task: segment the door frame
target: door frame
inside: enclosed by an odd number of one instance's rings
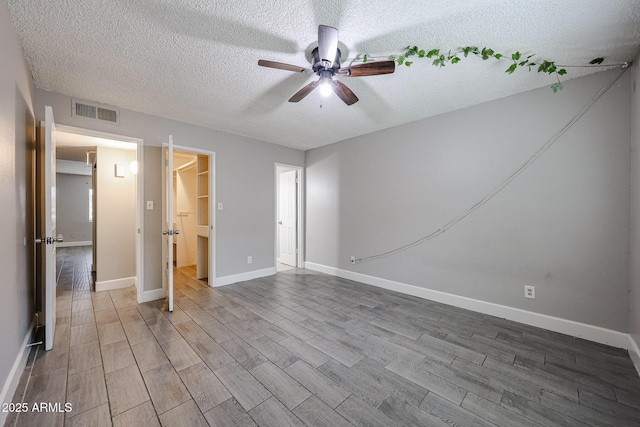
[[[215,288],[216,276],[216,243],[217,237],[216,216],[216,212],[214,208],[216,204],[215,178],[216,174],[216,154],[214,151],[196,148],[184,145],[180,145],[173,143],[173,151],[179,151],[192,153],[198,155],[207,155],[209,159],[209,196],[208,200],[209,210],[209,264],[208,285]],[[162,158],[162,174],[163,180],[162,187],[162,203],[164,207],[166,203],[166,192],[164,188],[166,178],[165,175],[165,164],[164,149],[169,145],[163,142],[162,147],[163,151]],[[165,254],[163,250],[162,259],[162,264],[163,268],[162,275],[163,278],[162,283],[163,296],[167,293],[164,266],[166,263]]]
[[[145,302],[144,293],[144,246],[142,242],[144,231],[144,153],[144,140],[140,138],[111,133],[102,132],[90,129],[58,124],[56,124],[56,130],[72,133],[85,136],[94,137],[132,143],[136,143],[136,158],[138,165],[138,169],[136,179],[136,227],[137,231],[136,236],[136,279],[137,301],[139,303]]]
[[[278,168],[286,168],[289,170],[296,170],[298,178],[296,196],[296,217],[297,227],[296,231],[297,235],[296,243],[297,247],[297,253],[296,260],[297,268],[304,268],[304,244],[305,240],[304,235],[304,172],[304,168],[300,166],[285,164],[276,162],[274,165],[274,196],[275,198],[274,209],[274,266],[277,270],[278,250],[278,241],[279,237],[278,228],[278,206],[279,201]]]

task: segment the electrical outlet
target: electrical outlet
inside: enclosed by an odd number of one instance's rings
[[[351,256],[350,259],[351,264],[356,264],[356,258],[355,256]]]
[[[247,259],[247,264],[252,264],[252,256],[248,256]]]
[[[525,293],[525,298],[535,299],[535,286],[529,286],[525,285],[524,287]]]

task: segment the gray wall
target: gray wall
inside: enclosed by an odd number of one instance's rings
[[[27,196],[27,192],[33,182],[31,165],[34,147],[33,96],[33,84],[5,2],[0,2],[0,74],[0,221],[4,226],[2,244],[0,248],[0,270],[2,274],[2,298],[0,298],[0,362],[0,386],[5,384],[18,355],[22,353],[22,344],[28,331],[34,312],[33,299],[33,272],[28,266],[34,237],[32,221],[26,221],[32,214],[33,205]],[[6,414],[0,414],[1,423]],[[27,248],[22,244],[26,238]]]
[[[627,73],[559,142],[490,202],[439,237],[394,256],[351,266],[349,256],[364,257],[391,250],[435,231],[474,204],[506,178],[578,112],[613,76],[611,71],[565,82],[565,90],[557,95],[544,88],[308,151],[306,155],[307,191],[307,220],[306,251],[307,261],[382,278],[621,331],[628,330],[629,223],[630,87]],[[523,285],[536,285],[537,300],[525,299]]]
[[[96,156],[97,167],[96,194],[96,253],[97,257],[96,274],[96,286],[108,281],[131,278],[136,276],[136,188],[137,182],[136,175],[130,172],[129,167],[130,163],[136,160],[136,151],[110,148],[98,146]],[[124,164],[124,177],[115,177],[115,164]]]
[[[92,185],[92,179],[91,175],[79,175],[58,173],[56,176],[57,197],[56,202],[56,221],[57,233],[64,235],[64,242],[81,242],[92,241],[92,225],[89,221],[89,195],[88,191]]]
[[[119,125],[106,124],[71,116],[71,99],[67,95],[37,90],[35,94],[35,112],[38,119],[44,116],[44,105],[52,105],[57,123],[144,139],[144,200],[154,200],[154,211],[144,210],[145,290],[161,288],[161,202],[162,198],[161,165],[161,144],[167,142],[169,135],[174,135],[174,144],[214,151],[216,155],[216,200],[224,203],[224,211],[216,211],[216,276],[221,277],[275,266],[275,193],[274,162],[304,166],[304,152],[239,136],[229,134],[194,125],[122,109]],[[254,257],[250,266],[246,262],[248,254]]]
[[[630,68],[631,79],[632,95],[631,112],[632,116],[631,123],[631,143],[632,147],[631,158],[631,176],[632,180],[631,191],[632,191],[631,198],[632,203],[631,210],[631,225],[630,229],[631,239],[630,295],[629,299],[630,311],[629,331],[637,346],[640,347],[640,90],[637,89],[640,84],[640,54],[635,58],[634,65]],[[640,358],[640,353],[636,356]]]

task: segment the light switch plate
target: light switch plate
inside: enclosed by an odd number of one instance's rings
[[[153,205],[153,201],[147,201],[146,204],[146,209],[148,210],[152,210],[154,209]]]

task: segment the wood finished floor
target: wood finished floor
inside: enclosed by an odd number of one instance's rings
[[[72,413],[11,413],[5,426],[301,426],[635,426],[640,425],[640,379],[625,351],[318,273],[292,269],[278,275],[213,289],[177,270],[176,275],[176,308],[168,314],[164,301],[137,305],[135,288],[97,293],[89,291],[90,248],[59,249],[58,319],[54,349],[48,353],[34,347],[13,402],[71,402]]]

